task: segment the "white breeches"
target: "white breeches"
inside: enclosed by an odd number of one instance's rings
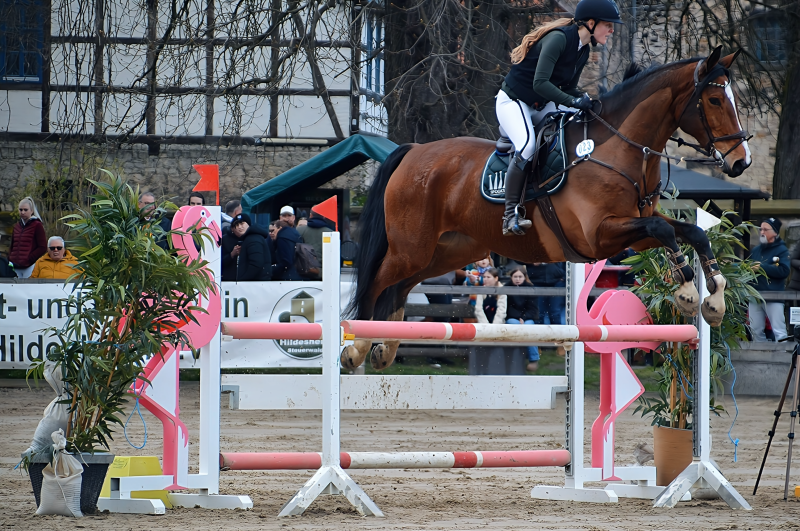
[[[496,113],[500,128],[500,134],[510,139],[514,146],[517,154],[521,154],[521,158],[526,160],[532,156],[535,149],[535,136],[533,124],[539,122],[546,114],[561,110],[576,110],[569,107],[561,106],[557,107],[553,102],[549,102],[543,109],[538,111],[534,110],[522,101],[511,99],[504,91],[500,90],[496,98]]]

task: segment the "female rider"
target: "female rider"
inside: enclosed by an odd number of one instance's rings
[[[505,207],[503,227],[503,235],[524,235],[533,223],[519,214],[517,208],[521,203],[526,169],[535,148],[534,123],[538,123],[547,113],[556,111],[556,105],[585,111],[591,108],[591,99],[577,90],[578,81],[589,56],[588,44],[605,44],[614,30],[613,23],[622,23],[617,7],[612,0],[580,0],[573,19],[558,19],[535,29],[524,37],[521,44],[511,52],[512,66],[496,98],[496,111],[501,135],[510,139],[517,153],[510,163],[505,182]]]

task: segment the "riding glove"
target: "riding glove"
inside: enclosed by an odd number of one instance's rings
[[[578,109],[586,111],[592,109],[592,101],[586,93],[581,96],[573,99],[569,106]]]

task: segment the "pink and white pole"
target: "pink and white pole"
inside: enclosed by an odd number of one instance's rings
[[[555,450],[504,451],[420,452],[341,452],[339,460],[342,469],[411,469],[434,468],[503,468],[526,467],[553,467],[566,466],[570,461],[570,454],[566,449]],[[317,469],[322,467],[322,454],[315,452],[267,453],[229,453],[225,452],[220,454],[220,468],[228,470],[296,470]]]

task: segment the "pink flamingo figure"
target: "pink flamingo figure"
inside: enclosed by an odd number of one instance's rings
[[[621,352],[625,349],[633,347],[652,350],[660,346],[659,342],[597,342],[584,344],[587,351],[601,354],[600,402],[599,415],[592,425],[592,467],[602,468],[602,480],[620,480],[614,474],[614,426],[616,418],[637,398],[644,392],[644,388]],[[652,319],[644,305],[637,296],[625,290],[609,290],[600,295],[593,304],[591,309],[587,311],[587,302],[590,292],[601,272],[606,261],[602,260],[593,266],[587,264],[588,278],[578,298],[577,307],[577,324],[614,325],[645,325],[652,324]]]
[[[143,375],[150,383],[134,384],[130,392],[139,396],[140,403],[162,422],[164,455],[162,466],[164,475],[172,475],[175,483],[167,489],[188,488],[188,449],[189,439],[188,430],[179,417],[179,372],[180,348],[176,349],[171,345],[164,345],[160,355],[150,359],[144,368]],[[221,237],[221,231],[205,206],[183,206],[173,218],[172,229],[188,233],[184,235],[172,235],[173,244],[180,255],[190,260],[196,259],[201,253],[196,248],[190,233],[199,226],[207,227],[214,241],[213,257]],[[215,335],[221,319],[221,302],[219,289],[210,293],[207,299],[202,297],[197,304],[209,313],[195,313],[196,323],[188,320],[177,324],[189,337],[192,345],[199,348],[209,343]],[[204,246],[209,244],[204,237]],[[212,275],[207,269],[204,274]]]

